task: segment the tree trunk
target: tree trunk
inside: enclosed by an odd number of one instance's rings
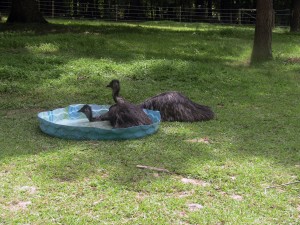
[[[291,18],[290,31],[293,32],[300,32],[300,0],[292,0]]]
[[[257,0],[257,4],[256,11],[257,9],[255,32],[253,49],[251,59],[251,63],[259,62],[268,60],[272,59],[272,36],[273,14],[273,1],[271,0]]]
[[[10,13],[7,20],[8,23],[47,23],[47,22],[42,15],[39,10],[38,7],[36,0],[12,0],[12,4]]]

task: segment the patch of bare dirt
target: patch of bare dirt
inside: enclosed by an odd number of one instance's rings
[[[194,212],[194,211],[198,211],[204,208],[201,204],[193,203],[189,203],[191,204],[187,204],[189,211]]]
[[[286,63],[295,64],[296,63],[300,63],[300,57],[292,57],[288,58],[285,62]]]
[[[181,182],[185,183],[186,184],[190,184],[200,186],[205,187],[210,185],[211,184],[202,180],[197,179],[185,178],[181,178]]]
[[[209,144],[213,142],[207,137],[203,137],[205,138],[197,138],[185,140],[188,142],[193,143],[202,143]]]
[[[243,200],[243,196],[237,194],[233,194],[229,195],[229,194],[223,191],[219,191],[219,193],[223,196],[227,196],[233,199],[238,201],[242,201]]]
[[[18,189],[21,191],[26,192],[30,194],[35,194],[37,190],[37,188],[33,186],[23,186]]]
[[[149,194],[142,192],[138,192],[135,197],[137,201],[142,201],[146,198],[149,197]]]
[[[231,198],[238,201],[242,201],[243,199],[244,198],[240,195],[233,194],[229,196],[231,197]]]
[[[26,210],[28,206],[32,204],[32,202],[30,201],[14,201],[10,203],[8,207],[9,210],[12,211]]]

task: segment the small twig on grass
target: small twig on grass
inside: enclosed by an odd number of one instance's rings
[[[275,188],[279,187],[286,186],[293,184],[300,183],[300,181],[294,181],[296,182],[291,182],[279,185],[271,186],[265,188],[265,195],[267,191],[267,189]]]
[[[142,169],[147,169],[156,171],[161,172],[171,173],[170,172],[170,171],[166,169],[154,167],[141,165],[137,165],[136,167]]]

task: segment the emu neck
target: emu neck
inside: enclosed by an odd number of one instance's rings
[[[92,111],[89,111],[86,115],[89,121],[90,122],[96,121],[95,120],[95,118],[93,118]]]
[[[119,94],[119,90],[121,89],[113,89],[113,98],[116,104],[118,102]]]
[[[116,96],[116,103],[123,104],[121,103],[125,103],[125,101],[122,97],[118,96],[117,98]]]

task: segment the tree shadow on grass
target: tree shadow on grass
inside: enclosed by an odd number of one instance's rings
[[[114,25],[112,24],[102,24],[97,26],[89,25],[70,25],[50,24],[48,25],[32,25],[28,26],[20,25],[13,26],[11,25],[4,25],[0,31],[7,32],[20,32],[23,36],[32,38],[32,44],[40,44],[48,40],[54,44],[57,44],[60,48],[60,53],[66,52],[71,53],[74,51],[74,56],[79,57],[93,57],[98,58],[104,55],[115,60],[131,60],[135,58],[129,56],[137,51],[150,52],[146,57],[151,58],[157,56],[151,54],[151,49],[147,45],[149,37],[154,44],[150,45],[157,47],[157,51],[161,53],[163,49],[160,46],[167,47],[167,50],[171,52],[165,57],[169,59],[178,58],[182,58],[180,54],[171,51],[172,47],[180,46],[183,48],[195,48],[199,47],[210,53],[210,56],[215,57],[215,55],[211,53],[211,49],[205,49],[203,42],[221,40],[223,42],[227,40],[228,43],[232,42],[231,38],[234,32],[229,32],[228,36],[225,29],[221,29],[220,32],[225,34],[220,39],[219,28],[215,30],[201,31],[201,38],[194,35],[193,31],[180,31],[180,35],[173,35],[173,33],[178,31],[155,29],[150,27],[134,26],[123,24]],[[227,50],[227,54],[231,47],[237,46],[234,42]],[[91,46],[85,50],[85,43]],[[128,57],[124,57],[125,51],[128,51]],[[113,54],[119,50],[120,56]],[[69,38],[63,38],[63,35],[69,35]],[[143,43],[143,39],[147,39],[147,43]],[[50,40],[48,36],[54,37]],[[191,58],[195,54],[190,54]],[[143,45],[138,44],[142,41]],[[105,55],[100,53],[104,51]],[[139,47],[131,49],[135,46]],[[238,50],[233,53],[238,53]],[[234,29],[228,29],[231,31]]]
[[[45,174],[50,174],[50,178],[62,181],[71,181],[87,178],[98,173],[107,173],[109,179],[116,183],[123,185],[131,185],[131,183],[137,183],[141,182],[149,171],[140,171],[135,165],[145,165],[166,168],[171,172],[184,174],[186,169],[189,165],[190,160],[197,160],[199,166],[204,165],[206,161],[214,160],[218,160],[218,157],[210,152],[206,146],[189,145],[184,141],[179,139],[176,141],[163,141],[172,139],[177,140],[171,135],[167,135],[160,131],[152,136],[137,140],[125,141],[109,141],[85,142],[65,148],[68,152],[62,151],[59,158],[55,157],[53,162],[47,161],[40,165],[38,171],[44,171]],[[75,147],[76,151],[71,149]]]
[[[152,166],[167,169],[173,174],[188,177],[198,178],[209,182],[212,178],[221,179],[222,173],[212,174],[208,165],[221,169],[228,161],[235,164],[232,168],[228,168],[228,174],[236,172],[239,163],[243,164],[254,159],[258,161],[265,161],[271,164],[280,165],[288,169],[294,168],[297,163],[297,153],[296,142],[283,150],[276,145],[284,146],[284,140],[279,140],[282,134],[274,135],[275,140],[267,140],[268,136],[263,136],[264,131],[276,128],[270,123],[258,126],[254,124],[258,122],[259,116],[255,120],[255,113],[246,121],[236,118],[234,123],[228,116],[228,109],[226,104],[224,111],[218,109],[219,119],[201,123],[163,123],[158,133],[142,139],[122,141],[83,141],[65,140],[51,137],[42,133],[39,129],[35,116],[35,112],[28,116],[28,111],[16,111],[2,119],[0,140],[7,145],[1,147],[1,163],[9,163],[13,157],[29,158],[33,155],[38,155],[34,161],[38,175],[43,173],[43,179],[50,179],[61,182],[73,182],[97,177],[129,189],[139,190],[142,184],[154,182],[160,179],[151,171],[138,169],[136,165]],[[188,139],[209,137],[211,144],[187,142]],[[242,130],[240,126],[248,126],[253,128],[249,129],[245,127]],[[10,128],[3,132],[6,125]],[[247,113],[246,109],[239,112]]]
[[[264,161],[276,167],[283,167],[290,170],[295,167],[297,160],[289,153],[285,153],[274,149],[276,144],[269,143],[265,143],[266,148],[262,149],[258,144],[258,149],[254,150],[253,145],[246,140],[244,145],[237,135],[232,136],[228,135],[222,137],[212,134],[211,139],[216,142],[210,144],[200,143],[190,143],[185,140],[199,136],[195,134],[168,134],[162,128],[158,133],[140,140],[123,141],[87,142],[72,144],[68,147],[59,150],[59,155],[54,152],[55,157],[53,162],[47,161],[39,165],[38,171],[48,176],[48,179],[53,179],[62,182],[72,182],[91,178],[92,180],[100,176],[98,182],[103,179],[115,185],[122,186],[131,190],[139,190],[141,185],[145,188],[153,182],[162,179],[164,175],[171,175],[183,177],[190,177],[203,180],[207,182],[214,182],[214,179],[229,179],[230,174],[235,174],[244,176],[240,170],[240,165],[248,165],[252,160],[257,162]],[[166,169],[171,172],[157,175],[156,171],[138,169],[136,165],[143,165]],[[232,147],[230,151],[223,147],[224,145]],[[214,170],[224,171],[212,174]],[[218,138],[224,143],[218,143]],[[227,133],[235,133],[228,130]],[[228,151],[225,155],[223,151]],[[245,172],[249,169],[245,167]],[[165,188],[159,188],[160,191]],[[225,177],[224,173],[229,177]]]
[[[134,80],[140,80],[151,79],[158,82],[171,78],[178,83],[190,79],[191,83],[199,81],[199,73],[208,72],[208,76],[214,73],[212,69],[215,62],[226,67],[227,63],[233,61],[226,56],[233,56],[246,48],[231,48],[229,43],[220,45],[211,44],[214,40],[204,34],[200,41],[190,32],[183,32],[184,37],[173,35],[175,31],[160,31],[142,27],[135,27],[120,25],[116,26],[108,25],[95,26],[83,25],[59,25],[35,26],[24,27],[20,25],[14,26],[5,25],[2,31],[9,37],[3,39],[3,47],[7,51],[5,65],[0,71],[3,83],[0,87],[0,93],[6,94],[8,101],[10,95],[17,93],[23,96],[32,93],[32,96],[37,96],[41,99],[51,98],[56,101],[54,95],[68,95],[70,101],[83,99],[88,95],[96,99],[97,95],[91,93],[96,93],[98,88],[97,84],[107,83],[116,74],[125,73]],[[216,83],[206,77],[204,85]],[[136,67],[123,72],[121,67]],[[99,65],[99,69],[91,69],[93,63]],[[223,55],[218,55],[219,48],[224,48]],[[33,102],[42,101],[35,98],[28,98]],[[87,61],[91,61],[90,66],[85,65],[81,66],[79,63],[87,64]],[[106,101],[107,95],[99,98]],[[148,67],[148,71],[144,71],[144,65]],[[4,107],[10,103],[6,101]],[[58,106],[63,106],[64,101]],[[177,65],[183,65],[182,69]],[[64,90],[67,86],[69,90]],[[90,91],[85,87],[89,87]]]
[[[261,93],[256,93],[249,96],[247,90],[252,85],[258,85],[260,81],[248,83],[237,73],[228,77],[232,68],[226,64],[233,61],[229,57],[238,54],[248,47],[237,48],[230,51],[232,39],[224,41],[212,46],[210,43],[220,39],[217,34],[214,41],[212,31],[208,36],[203,32],[199,43],[198,37],[193,35],[193,31],[183,32],[184,37],[174,37],[174,31],[167,31],[167,35],[160,37],[150,37],[158,30],[139,27],[106,27],[76,26],[71,27],[59,25],[46,32],[30,32],[29,28],[17,42],[11,41],[8,49],[25,54],[10,65],[12,69],[5,72],[16,71],[12,77],[8,76],[5,80],[35,83],[33,87],[49,82],[49,77],[58,80],[62,77],[64,66],[83,57],[89,60],[109,59],[114,63],[123,64],[141,63],[125,75],[127,84],[136,84],[140,81],[141,86],[135,87],[146,99],[146,94],[158,92],[161,87],[152,87],[159,83],[164,83],[165,87],[186,90],[189,95],[202,99],[201,103],[212,101],[216,105],[220,99],[225,106],[216,110],[221,119],[203,124],[199,123],[199,127],[204,125],[207,132],[216,140],[222,140],[222,144],[215,144],[207,146],[199,143],[187,144],[184,140],[198,135],[180,133],[180,135],[161,132],[147,138],[134,141],[112,142],[80,142],[64,140],[59,140],[44,135],[37,129],[36,113],[28,115],[28,111],[21,111],[17,114],[1,120],[1,131],[0,142],[5,144],[2,152],[1,159],[7,162],[12,157],[46,153],[55,155],[54,161],[40,163],[39,170],[48,175],[52,179],[70,182],[100,172],[96,169],[106,168],[114,182],[125,186],[142,181],[147,171],[141,171],[136,168],[136,164],[141,164],[165,168],[176,173],[197,176],[205,176],[200,167],[211,161],[226,162],[226,158],[213,151],[223,145],[233,147],[233,153],[227,156],[251,158],[255,155],[280,163],[287,167],[293,167],[297,159],[294,146],[290,144],[291,155],[280,151],[276,145],[285,146],[281,139],[282,132],[274,136],[275,140],[268,141],[268,136],[264,136],[264,132],[272,130],[277,132],[282,128],[271,126],[276,119],[272,118],[269,122],[264,118],[271,115],[267,110],[260,112],[255,110],[255,105],[260,104],[254,100],[261,97]],[[66,104],[74,100],[90,100],[90,94],[80,90],[75,94],[65,92],[59,96],[64,100],[56,104]],[[33,78],[31,73],[29,77],[18,76],[18,66],[22,65],[26,66],[28,62],[32,62],[26,70],[38,72],[34,65],[39,68],[44,63],[43,72],[47,73],[40,77]],[[79,87],[87,86],[95,91],[99,87],[93,83],[91,79],[87,78],[78,86],[78,82],[70,83],[67,79],[61,81],[61,85],[68,86]],[[23,107],[39,107],[47,103],[47,96],[43,96],[41,104],[36,97],[34,105],[23,101]],[[96,78],[107,82],[118,70],[111,70],[107,78]],[[229,30],[223,33],[223,37],[229,38],[232,34]],[[153,45],[141,44],[141,40],[146,39],[149,44],[149,37]],[[223,47],[223,55],[216,55],[219,47]],[[129,96],[131,88],[125,88],[124,95]],[[254,130],[248,131],[255,123],[261,123]],[[131,96],[133,101],[140,102],[139,96]],[[33,91],[27,102],[38,92]],[[224,65],[215,70],[214,64]],[[15,53],[8,51],[12,58],[16,57]],[[246,97],[236,100],[241,93]],[[60,34],[73,34],[67,38]],[[186,84],[189,79],[187,87],[181,87],[182,83]],[[247,121],[243,120],[242,115],[247,115]],[[145,61],[157,61],[148,65]],[[54,87],[44,88],[50,92]],[[190,168],[192,164],[200,169]],[[92,43],[87,48],[84,43]],[[165,31],[158,31],[162,36]],[[57,46],[53,52],[48,51]],[[268,150],[263,148],[265,142]],[[52,101],[50,93],[48,101]],[[233,145],[228,144],[234,139]],[[143,84],[147,80],[152,82]],[[4,117],[8,111],[4,110]],[[190,126],[183,122],[183,126]],[[189,37],[188,42],[183,41]],[[179,128],[174,124],[175,130]],[[249,116],[249,111],[254,114]],[[201,135],[207,135],[204,131]],[[219,136],[218,132],[224,135]],[[51,67],[55,68],[54,72]]]

